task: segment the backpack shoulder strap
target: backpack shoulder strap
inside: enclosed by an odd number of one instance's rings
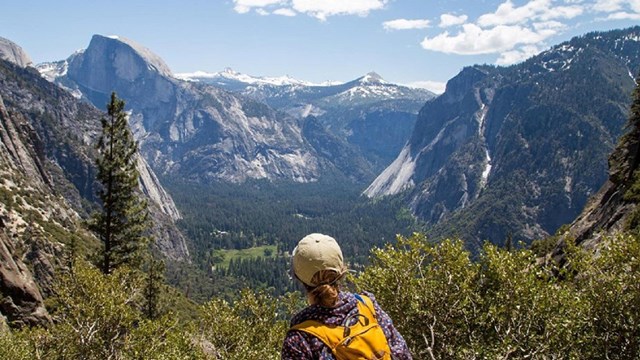
[[[328,325],[316,320],[307,320],[291,327],[290,330],[296,330],[308,333],[316,337],[326,345],[333,351],[345,338],[345,327],[342,326]],[[375,310],[371,299],[364,295],[354,294],[358,301],[357,305],[359,313],[367,318],[370,324],[377,324],[377,321],[375,317]]]
[[[377,323],[377,320],[375,316],[375,309],[372,300],[367,296],[363,295],[355,294],[356,298],[359,300],[358,305],[359,313],[370,319],[368,320],[373,323]]]
[[[327,325],[319,321],[313,320],[307,320],[291,327],[290,330],[296,330],[308,333],[316,337],[333,351],[342,340],[344,337],[344,328],[340,326]]]

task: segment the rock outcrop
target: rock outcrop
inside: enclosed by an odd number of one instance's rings
[[[12,326],[39,325],[50,323],[51,319],[44,305],[41,293],[31,273],[26,266],[20,259],[15,257],[16,251],[15,245],[7,235],[4,226],[0,225],[0,316],[4,315]]]
[[[26,52],[18,45],[7,39],[0,37],[0,59],[2,59],[13,63],[23,68],[33,64],[30,58]]]

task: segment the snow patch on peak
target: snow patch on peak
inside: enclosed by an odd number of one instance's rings
[[[364,192],[364,195],[371,198],[376,197],[396,194],[414,186],[413,176],[415,172],[416,161],[411,155],[409,145],[405,145],[401,152],[394,162],[385,169]]]
[[[58,78],[66,75],[68,70],[68,61],[62,60],[64,61],[43,63],[36,65],[36,68],[40,73],[42,77],[51,82],[53,82]]]
[[[640,35],[638,34],[630,34],[625,37],[625,40],[630,41],[640,42]]]
[[[296,79],[288,75],[277,77],[260,77],[244,74],[236,71],[231,68],[225,68],[222,72],[210,73],[202,71],[198,71],[191,73],[183,73],[175,74],[175,77],[181,80],[192,81],[198,81],[201,79],[210,79],[231,80],[240,82],[251,85],[260,86],[270,85],[273,86],[318,86],[318,84]]]
[[[388,84],[380,75],[375,72],[369,72],[364,76],[357,80],[361,83],[366,84]]]

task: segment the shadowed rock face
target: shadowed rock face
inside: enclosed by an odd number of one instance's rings
[[[578,244],[589,249],[597,247],[605,237],[627,230],[629,217],[637,210],[638,201],[624,196],[637,182],[637,177],[636,173],[640,167],[640,129],[638,125],[640,121],[640,88],[637,84],[640,79],[640,73],[636,78],[636,86],[633,96],[633,101],[629,115],[629,126],[628,131],[621,139],[609,158],[609,178],[599,191],[591,198],[580,215],[571,225],[563,237],[570,237]],[[564,239],[561,239],[553,254],[556,258],[563,259]]]

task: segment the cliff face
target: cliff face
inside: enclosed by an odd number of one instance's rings
[[[13,63],[23,68],[32,65],[32,61],[28,55],[21,47],[9,40],[4,38],[0,37],[0,59],[2,59]]]
[[[39,288],[36,283],[32,274],[24,263],[20,259],[15,256],[16,250],[16,246],[5,231],[4,221],[0,218],[0,265],[0,296],[0,317],[6,316],[7,321],[16,326],[45,324],[52,321],[43,303],[43,298]]]
[[[255,101],[239,97],[209,85],[176,80],[161,59],[142,46],[127,39],[95,35],[86,50],[69,58],[67,74],[56,78],[56,83],[75,89],[96,106],[103,104],[112,91],[116,91],[131,111],[131,124],[143,156],[154,169],[164,175],[202,181],[219,180],[239,182],[252,178],[309,182],[319,179],[322,164],[315,151],[303,138],[300,121]]]
[[[42,302],[42,298],[50,294],[55,274],[66,265],[72,242],[85,249],[97,248],[98,240],[86,231],[80,220],[95,208],[96,189],[93,144],[99,130],[99,119],[105,115],[92,106],[79,101],[57,86],[43,79],[35,69],[0,60],[0,313],[11,325],[36,324],[50,321]],[[188,252],[182,236],[172,221],[180,216],[172,202],[160,187],[156,177],[142,159],[139,164],[143,178],[143,188],[150,198],[151,210],[158,248],[171,258],[183,260],[188,259]]]
[[[588,198],[598,190],[607,179],[607,159],[622,132],[629,105],[629,94],[635,84],[633,76],[640,70],[640,27],[618,31],[589,34],[558,45],[520,64],[505,68],[480,66],[466,68],[448,83],[444,94],[426,104],[419,115],[411,138],[397,159],[371,185],[364,194],[372,197],[402,193],[415,215],[428,223],[432,237],[461,236],[474,249],[487,240],[500,245],[510,235],[517,241],[527,242],[555,233],[560,226],[573,221],[583,208]]]
[[[14,326],[43,324],[51,321],[43,303],[42,291],[36,282],[38,277],[33,274],[26,265],[27,258],[30,254],[36,261],[32,262],[43,284],[49,283],[54,271],[53,265],[48,259],[49,255],[44,247],[40,246],[44,237],[42,233],[45,226],[57,226],[61,223],[73,224],[78,218],[77,214],[69,208],[65,202],[51,197],[51,180],[46,174],[41,144],[34,130],[22,116],[9,114],[0,96],[0,261],[0,313]]]
[[[623,136],[609,158],[609,178],[603,186],[589,201],[580,215],[571,225],[564,235],[573,238],[577,243],[587,248],[592,248],[598,245],[605,236],[609,236],[619,232],[637,228],[637,221],[632,218],[637,215],[639,200],[637,190],[640,178],[638,172],[640,165],[640,89],[638,85],[640,74],[636,79],[636,87],[633,93],[633,102],[630,108],[627,133]],[[562,242],[554,252],[557,256],[562,253]]]

